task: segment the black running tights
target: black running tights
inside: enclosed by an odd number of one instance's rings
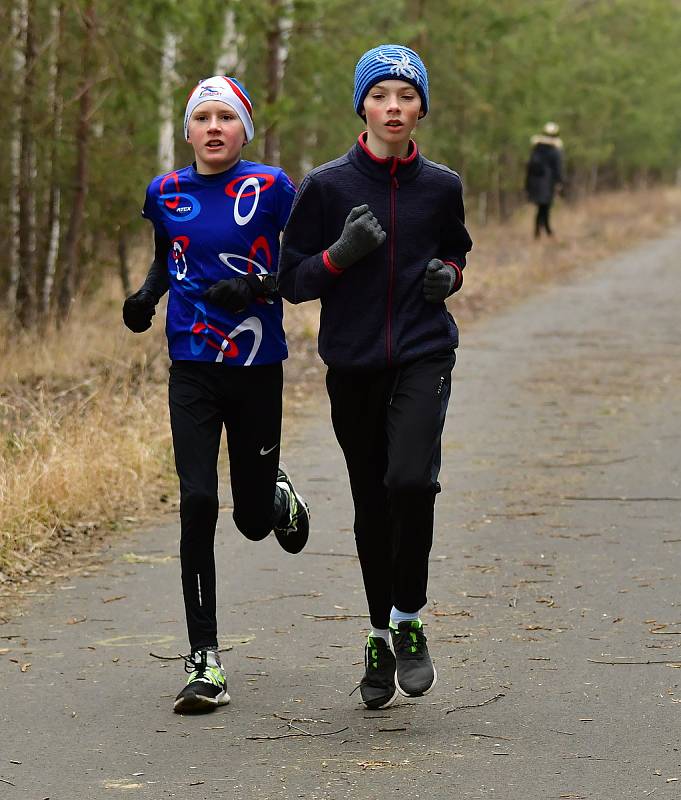
[[[455,355],[453,351],[434,355],[404,366],[372,372],[329,369],[327,375],[333,427],[347,464],[355,512],[354,529],[372,626],[381,629],[388,628],[390,611],[393,605],[403,612],[418,612],[427,602],[428,556],[432,545],[435,495],[441,490],[437,479],[440,467],[441,437],[451,389],[451,376]]]
[[[223,426],[227,434],[234,521],[240,532],[252,541],[267,537],[282,512],[282,497],[275,491],[281,430],[283,373],[281,363],[260,366],[232,367],[210,362],[174,361],[170,369],[169,388],[170,416],[176,467],[180,483],[180,513],[181,529],[180,552],[183,592],[190,645],[192,650],[217,646],[216,585],[214,541],[218,512],[218,485],[217,462]]]

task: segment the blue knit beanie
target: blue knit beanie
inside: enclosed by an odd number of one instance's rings
[[[403,80],[414,86],[421,98],[423,115],[427,114],[429,102],[428,77],[426,67],[417,53],[409,48],[401,45],[389,44],[384,44],[369,50],[358,61],[355,71],[354,106],[356,111],[361,117],[363,102],[371,87],[382,80]]]

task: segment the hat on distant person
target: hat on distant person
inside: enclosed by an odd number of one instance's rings
[[[558,136],[560,132],[559,126],[556,122],[549,121],[544,125],[543,130],[543,134],[549,136]]]
[[[233,109],[243,124],[245,130],[247,143],[254,138],[253,113],[251,100],[244,86],[236,78],[220,75],[200,80],[190,94],[187,103],[184,118],[184,131],[185,139],[188,139],[188,128],[190,117],[199,104],[209,101],[216,101],[224,103]]]
[[[422,104],[422,117],[428,112],[429,100],[428,78],[426,67],[417,53],[408,47],[392,44],[383,44],[367,51],[358,61],[355,69],[354,106],[357,113],[363,117],[363,103],[371,87],[382,80],[402,80],[414,86],[421,98]]]

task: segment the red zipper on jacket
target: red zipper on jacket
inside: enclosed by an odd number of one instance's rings
[[[393,156],[390,168],[390,178],[391,182],[390,195],[390,239],[388,273],[388,294],[386,316],[386,344],[387,364],[391,367],[392,357],[392,312],[395,260],[395,241],[396,211],[396,192],[399,187],[399,183],[395,174],[398,166],[398,158]]]
[[[408,165],[418,158],[418,146],[411,139],[407,149],[407,157],[401,158],[396,156],[378,157],[371,152],[366,144],[367,132],[363,132],[358,138],[358,143],[360,147],[373,162],[384,165],[390,163],[389,173],[391,185],[390,192],[390,233],[388,268],[388,293],[386,311],[386,351],[388,367],[392,361],[392,314],[393,294],[395,278],[396,228],[396,203],[397,197],[396,193],[399,188],[399,184],[396,174],[399,164]]]

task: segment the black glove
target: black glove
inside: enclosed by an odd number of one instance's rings
[[[423,290],[426,301],[433,303],[440,303],[444,301],[452,291],[457,277],[454,270],[451,266],[445,264],[439,259],[432,259],[427,266],[423,286]]]
[[[212,304],[225,309],[233,313],[241,312],[257,298],[272,295],[273,284],[277,282],[274,275],[260,276],[250,272],[247,276],[221,280],[209,287],[203,294],[203,298]]]
[[[127,328],[136,333],[140,333],[145,331],[151,327],[152,321],[155,311],[157,301],[154,295],[149,291],[143,288],[126,298],[123,305],[123,321]]]
[[[347,217],[340,238],[327,249],[328,255],[334,265],[341,269],[347,268],[381,245],[386,240],[386,235],[367,204],[352,208]]]

